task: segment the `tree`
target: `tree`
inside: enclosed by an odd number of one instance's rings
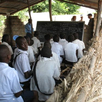
[[[22,22],[29,20],[28,19],[27,15],[26,17],[26,12],[28,12],[28,9],[23,9],[25,10],[22,10],[14,14],[14,16],[18,16],[20,20],[21,18]]]
[[[52,15],[56,15],[67,14],[75,14],[79,12],[77,10],[81,7],[76,5],[75,5],[63,2],[53,0],[52,5]],[[47,0],[43,2],[42,2],[31,7],[31,9],[35,12],[48,12],[49,10],[49,4],[48,0]]]

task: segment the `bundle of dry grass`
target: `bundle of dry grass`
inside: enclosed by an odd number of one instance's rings
[[[102,102],[102,37],[98,37],[100,38],[93,38],[92,41],[91,45],[88,52],[87,53],[82,59],[81,58],[77,64],[75,64],[70,73],[66,78],[62,84],[56,88],[54,94],[49,98],[50,99],[46,101],[49,102]]]

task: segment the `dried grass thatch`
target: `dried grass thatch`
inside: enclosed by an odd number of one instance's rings
[[[81,58],[77,64],[75,64],[70,73],[66,78],[62,84],[57,87],[56,88],[54,94],[45,102],[102,102],[102,36],[98,38],[95,37],[92,39],[90,43],[91,45],[88,52],[87,53],[83,58]]]

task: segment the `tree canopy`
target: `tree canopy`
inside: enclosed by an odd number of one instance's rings
[[[69,14],[74,14],[78,13],[78,9],[81,7],[79,6],[67,3],[54,0],[52,2],[52,15],[56,15]],[[31,11],[32,10],[35,12],[48,12],[49,10],[49,1],[47,0],[46,1],[39,3],[31,7]]]

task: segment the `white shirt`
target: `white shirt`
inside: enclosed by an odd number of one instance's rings
[[[60,43],[63,47],[64,48],[67,43],[68,45],[68,41],[65,39],[60,39],[59,41],[59,45]]]
[[[33,50],[33,47],[32,46],[28,46],[28,51],[27,49],[29,61],[31,64],[31,62],[35,62],[35,58]]]
[[[60,43],[54,42],[52,45],[52,51],[56,53],[58,55],[60,63],[62,62],[62,57],[59,57],[62,55],[63,57],[64,53],[62,45],[58,44]]]
[[[54,78],[57,79],[59,79],[60,73],[59,69],[56,64],[55,61],[54,61],[50,58],[41,57],[41,58],[38,62],[36,68],[36,75],[39,87],[41,92],[46,93],[48,94],[53,93],[55,85],[55,81]],[[49,97],[51,95],[45,95],[40,93],[37,88],[36,85],[32,85],[32,88],[30,89],[38,91],[39,96],[39,100],[42,101],[46,101]]]
[[[14,68],[17,70],[20,81],[20,82],[24,82],[28,81],[31,77],[27,79],[24,77],[24,73],[31,70],[29,61],[28,56],[28,55],[27,51],[24,51],[20,49],[16,48],[14,54],[14,59],[16,55],[18,55],[16,58],[15,65],[14,63]],[[17,54],[21,53],[20,55]]]
[[[85,46],[84,42],[78,39],[77,39],[73,41],[73,43],[78,45],[79,46],[78,53],[78,58],[84,57],[83,56],[83,49],[85,49]]]
[[[41,45],[40,40],[35,37],[32,38],[32,39],[34,42],[34,44],[32,45],[38,54],[38,47],[42,46]]]
[[[61,71],[60,66],[60,62],[58,56],[55,52],[52,52],[52,56],[51,59],[55,61],[60,71]]]
[[[77,50],[79,49],[78,45],[70,42],[65,46],[64,50],[65,52],[65,59],[70,62],[77,62],[78,58],[77,60],[76,51]]]
[[[21,96],[20,95],[17,99],[14,95],[14,94],[19,92],[23,90],[20,85],[19,80],[17,73],[15,69],[8,66],[9,65],[5,63],[1,63],[0,61],[0,102],[23,102],[23,100]]]
[[[9,49],[12,56],[13,52],[13,51],[10,45],[6,42],[2,42],[2,44],[6,45]]]

